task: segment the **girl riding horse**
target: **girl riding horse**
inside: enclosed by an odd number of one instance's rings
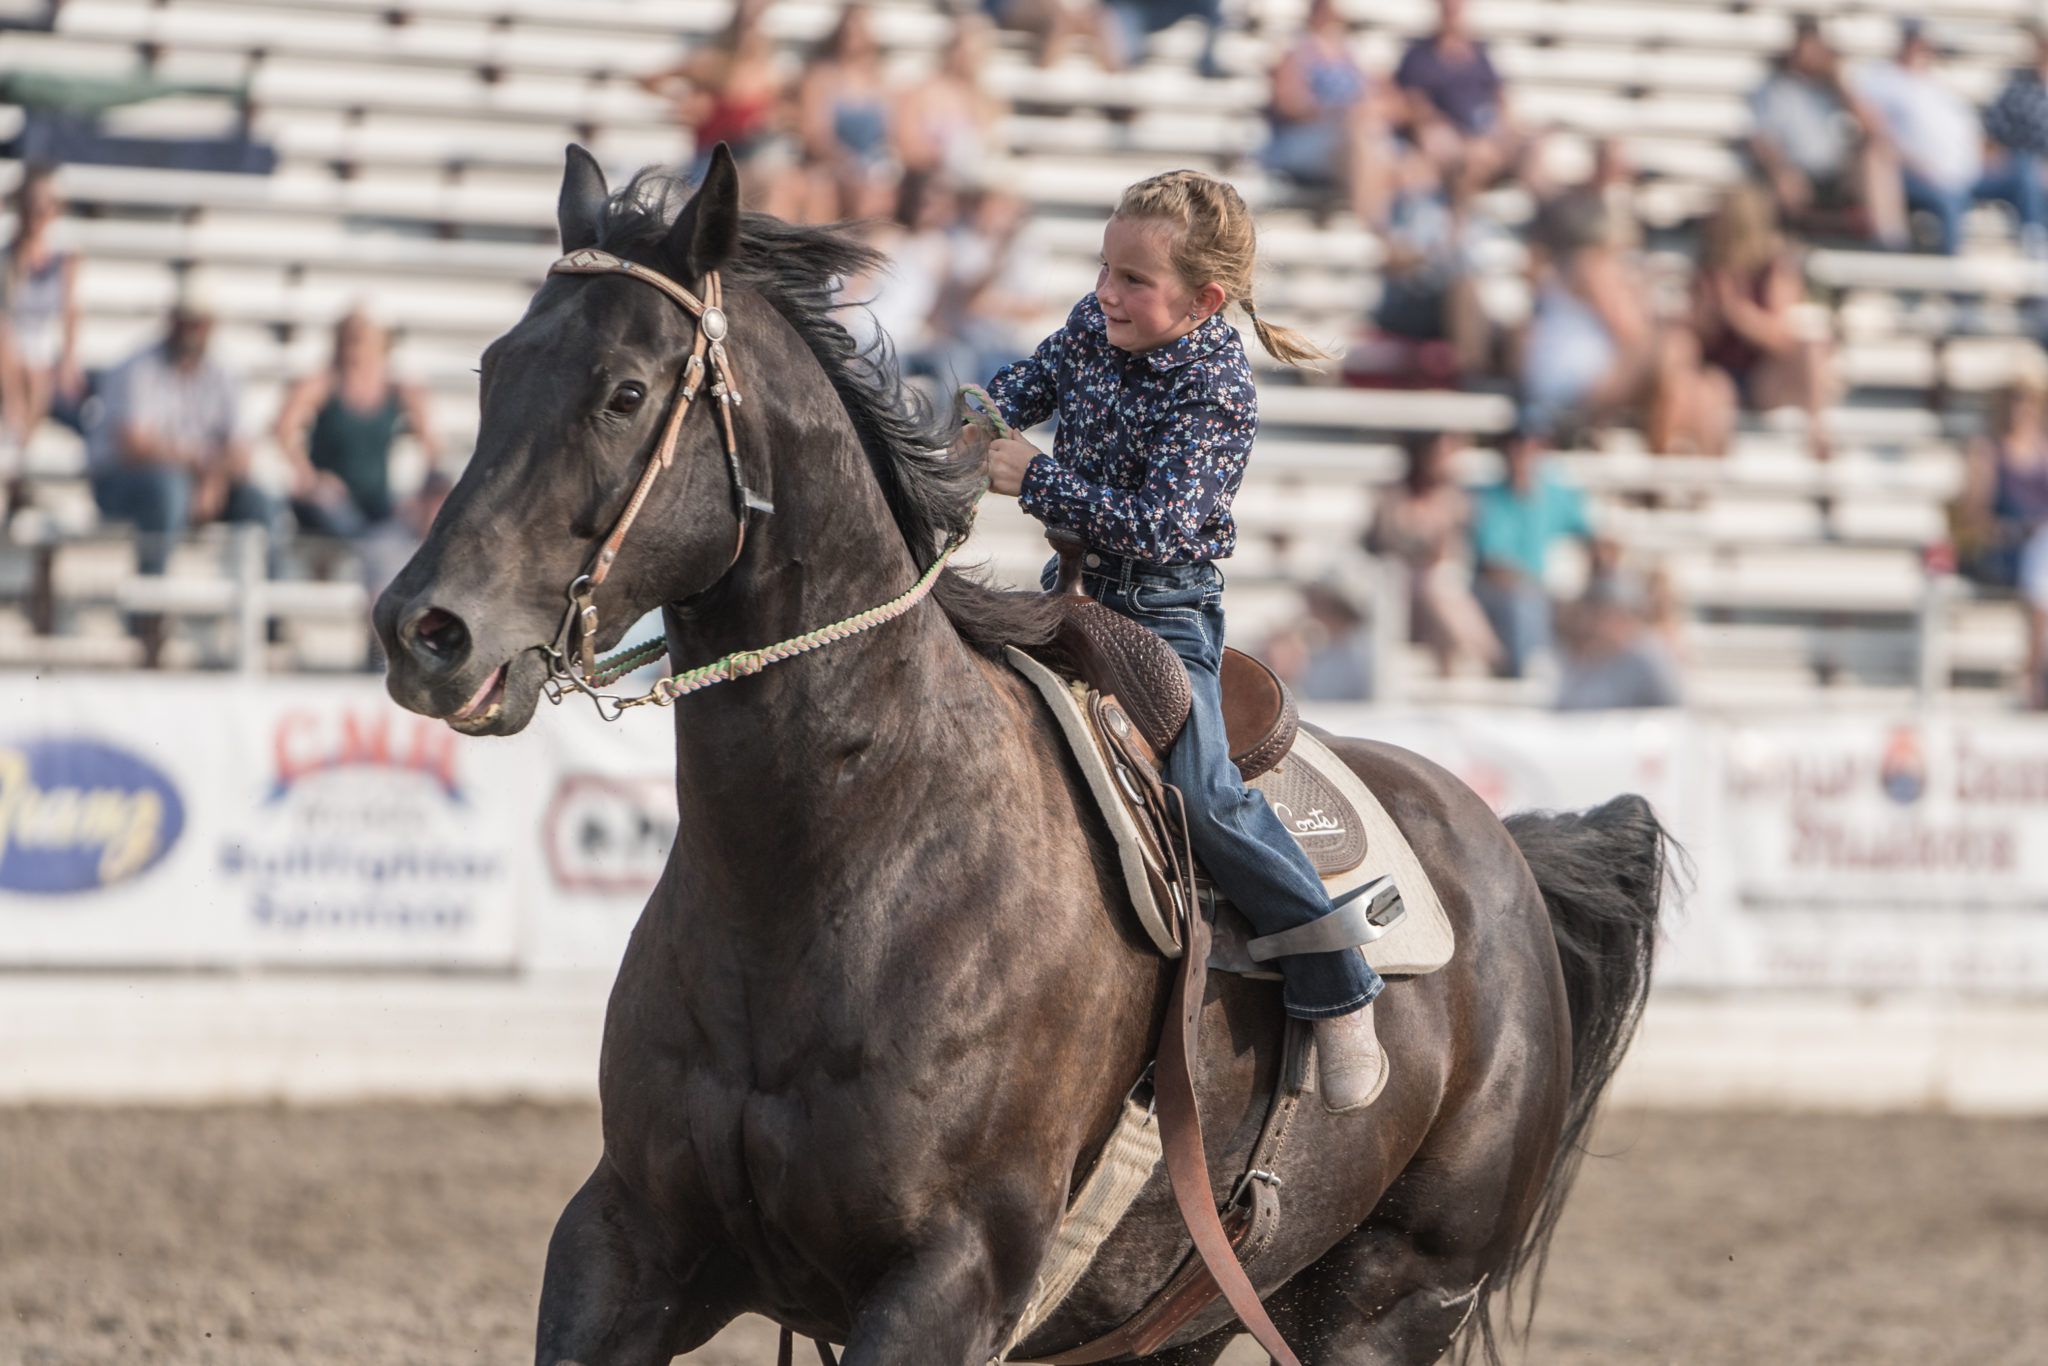
[[[1191,845],[1219,887],[1263,937],[1309,924],[1334,910],[1309,859],[1261,794],[1246,786],[1230,756],[1222,707],[1223,577],[1215,565],[1235,548],[1231,503],[1243,477],[1258,423],[1253,372],[1240,336],[1222,315],[1231,303],[1241,307],[1268,354],[1290,366],[1325,357],[1306,338],[1258,318],[1251,292],[1257,247],[1251,215],[1234,187],[1185,169],[1152,177],[1128,188],[1105,229],[1097,285],[1030,357],[1003,368],[986,387],[1005,420],[1018,431],[1057,415],[1059,422],[1051,454],[1015,437],[992,439],[974,423],[962,428],[960,450],[974,456],[984,442],[991,487],[1049,526],[1085,539],[1083,583],[1097,600],[1152,629],[1167,641],[1188,668],[1193,701],[1186,726],[1166,757],[1167,777],[1184,794]],[[1385,984],[1355,948],[1281,957],[1286,1012],[1313,1022],[1323,1101],[1334,1110],[1362,1108],[1385,1087],[1388,1060],[1374,1033],[1371,1006]]]

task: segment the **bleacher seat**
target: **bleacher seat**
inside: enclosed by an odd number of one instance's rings
[[[187,269],[204,279],[223,316],[215,345],[247,380],[251,427],[267,425],[287,378],[325,363],[329,321],[365,297],[399,330],[401,366],[428,386],[437,421],[459,444],[475,427],[475,354],[516,317],[552,255],[553,204],[563,142],[582,139],[614,170],[680,157],[686,140],[631,76],[726,23],[722,0],[361,0],[67,0],[54,33],[0,32],[0,65],[121,76],[150,53],[161,76],[248,85],[258,134],[280,151],[279,174],[263,178],[82,166],[66,169],[62,187],[83,213],[64,227],[89,263],[81,278],[88,360],[109,363],[152,338]],[[1911,683],[1912,634],[1928,598],[1917,550],[1940,536],[1975,398],[2029,363],[2030,301],[2048,290],[2048,264],[2019,255],[2000,211],[1973,215],[1970,252],[1959,260],[1841,248],[1812,253],[1808,272],[1855,390],[1829,420],[1839,458],[1823,465],[1805,455],[1798,413],[1768,414],[1720,462],[1664,458],[1623,449],[1563,456],[1615,532],[1665,564],[1697,611],[1694,658],[1708,699],[1794,698],[1852,678],[1869,698],[1892,698]],[[1227,170],[1261,211],[1262,305],[1319,338],[1345,342],[1377,294],[1381,243],[1341,214],[1324,223],[1254,168],[1268,69],[1306,0],[1248,0],[1232,9],[1259,22],[1222,43],[1223,80],[1195,79],[1192,26],[1159,36],[1146,66],[1109,82],[1083,63],[1039,71],[1014,35],[998,42],[985,75],[1016,106],[985,174],[1033,201],[1051,327],[1093,276],[1102,215],[1125,184],[1166,162]],[[1643,170],[1642,214],[1657,229],[1698,217],[1741,174],[1746,95],[1787,40],[1794,11],[1824,13],[1841,48],[1857,58],[1887,55],[1912,1],[1476,0],[1472,13],[1526,120],[1550,127],[1559,159],[1583,158],[1592,139],[1623,136]],[[1509,426],[1513,405],[1500,394],[1365,390],[1286,382],[1263,359],[1261,458],[1238,506],[1246,540],[1232,574],[1233,613],[1253,631],[1291,611],[1290,581],[1363,530],[1375,487],[1399,472],[1395,435],[1444,428],[1485,437]],[[2023,55],[2027,0],[1946,0],[1933,12],[1959,89],[1981,101]],[[151,592],[213,611],[225,602],[218,579],[123,589],[125,546],[85,539],[57,557],[60,590],[104,620]],[[2008,608],[1961,598],[1953,613],[1957,672],[2007,681],[2016,650]],[[875,28],[899,77],[927,70],[950,27],[940,5],[893,0],[874,6]],[[1382,70],[1434,20],[1434,0],[1346,0],[1363,52]],[[91,525],[75,442],[37,452],[53,536],[74,536]],[[978,539],[1008,575],[1028,576],[1043,554],[1034,525],[992,509]],[[166,100],[120,113],[123,131],[178,134],[215,128],[219,106]],[[767,22],[791,53],[820,39],[837,17],[831,0],[781,0]],[[1527,308],[1523,250],[1506,241],[1483,261],[1485,297],[1506,317]],[[315,619],[358,611],[360,602],[322,588],[276,600]],[[13,619],[0,612],[0,659],[28,659]],[[1683,288],[1684,259],[1658,254],[1660,289]],[[1454,686],[1476,698],[1533,695],[1469,679]],[[1488,202],[1517,222],[1529,207],[1507,193]],[[1475,451],[1464,472],[1488,478],[1496,462]]]

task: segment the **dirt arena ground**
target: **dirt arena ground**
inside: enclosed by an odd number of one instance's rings
[[[8,1366],[403,1366],[527,1362],[540,1256],[554,1215],[595,1156],[594,1112],[582,1108],[393,1106],[338,1109],[0,1110],[0,1362]],[[2048,1358],[2048,1121],[1618,1113],[1606,1121],[1563,1225],[1528,1361],[1612,1365],[1739,1363],[2026,1363]],[[725,1366],[762,1366],[773,1358],[765,1325],[746,1321],[688,1360]]]

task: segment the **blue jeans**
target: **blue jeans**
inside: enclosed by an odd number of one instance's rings
[[[1109,15],[1116,26],[1120,49],[1126,63],[1135,64],[1143,59],[1148,37],[1188,18],[1200,19],[1205,27],[1204,43],[1198,61],[1198,70],[1205,76],[1220,75],[1215,52],[1218,34],[1223,24],[1222,0],[1110,0]]]
[[[1906,171],[1903,180],[1908,205],[1932,213],[1939,223],[1939,251],[1952,256],[1960,249],[1963,220],[1971,205],[1980,200],[1999,199],[2011,204],[2022,228],[2040,229],[2048,219],[2048,194],[2044,194],[2039,162],[2033,157],[2013,152],[1987,168],[1974,184],[1961,187],[1936,185],[1916,173]]]
[[[1183,566],[1161,566],[1098,553],[1083,573],[1083,585],[1097,601],[1146,626],[1166,640],[1187,667],[1194,699],[1186,727],[1166,758],[1166,777],[1184,796],[1194,852],[1223,895],[1236,905],[1259,935],[1278,933],[1318,919],[1333,909],[1310,860],[1274,814],[1263,795],[1247,788],[1230,757],[1222,710],[1220,676],[1224,631],[1221,573],[1209,562]],[[1312,1019],[1340,1016],[1368,1006],[1386,984],[1358,950],[1281,957],[1284,1009],[1293,1017]],[[1057,560],[1044,571],[1045,587],[1054,586]]]
[[[135,465],[100,470],[91,474],[92,494],[101,513],[108,518],[133,523],[137,530],[138,569],[145,575],[163,574],[173,544],[189,528],[193,478],[187,470]],[[276,558],[281,546],[280,506],[275,498],[245,483],[231,487],[222,518],[227,521],[257,523],[270,529],[271,574],[276,575]]]
[[[1505,678],[1525,678],[1533,661],[1553,653],[1553,605],[1547,592],[1541,585],[1524,580],[1505,583],[1481,575],[1474,581],[1474,595],[1503,647],[1503,657],[1496,673]]]

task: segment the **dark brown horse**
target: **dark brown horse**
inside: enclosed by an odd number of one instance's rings
[[[1037,595],[1002,594],[948,570],[931,599],[886,626],[678,701],[674,721],[680,826],[670,861],[631,939],[611,997],[601,1064],[604,1153],[560,1218],[547,1258],[537,1353],[542,1366],[647,1366],[698,1346],[746,1310],[845,1347],[849,1366],[988,1363],[1023,1309],[1062,1209],[1155,1049],[1170,973],[1135,927],[1100,824],[1036,694],[994,656],[1000,644],[1042,638],[1049,622]],[[1432,976],[1393,983],[1377,1008],[1393,1081],[1370,1110],[1339,1116],[1305,1105],[1294,1150],[1319,1156],[1286,1184],[1282,1244],[1258,1288],[1305,1363],[1434,1362],[1461,1336],[1493,1353],[1491,1299],[1540,1262],[1594,1104],[1625,1049],[1647,986],[1666,839],[1644,803],[1625,797],[1587,815],[1498,818],[1462,783],[1416,755],[1364,740],[1329,741],[1379,795],[1431,871],[1459,936],[1456,960]],[[657,606],[678,667],[785,638],[896,597],[968,521],[977,489],[877,358],[862,356],[830,314],[834,283],[874,264],[844,236],[741,214],[729,157],[678,214],[675,182],[646,174],[610,199],[593,161],[573,148],[559,206],[564,249],[599,246],[692,287],[719,270],[729,306],[739,471],[771,501],[733,559],[738,512],[715,417],[696,412],[597,598],[602,649]],[[655,446],[696,331],[690,312],[633,278],[555,276],[483,358],[479,446],[426,543],[376,607],[395,699],[470,734],[511,734],[532,718],[570,582],[585,573]],[[1214,976],[1205,1008],[1203,1100],[1219,1200],[1246,1161],[1281,1050],[1277,988]],[[1114,1328],[1141,1308],[1189,1249],[1170,1200],[1135,1205],[1078,1288],[1014,1356],[1052,1355]],[[1213,1363],[1233,1330],[1220,1304],[1195,1318],[1155,1363]]]

